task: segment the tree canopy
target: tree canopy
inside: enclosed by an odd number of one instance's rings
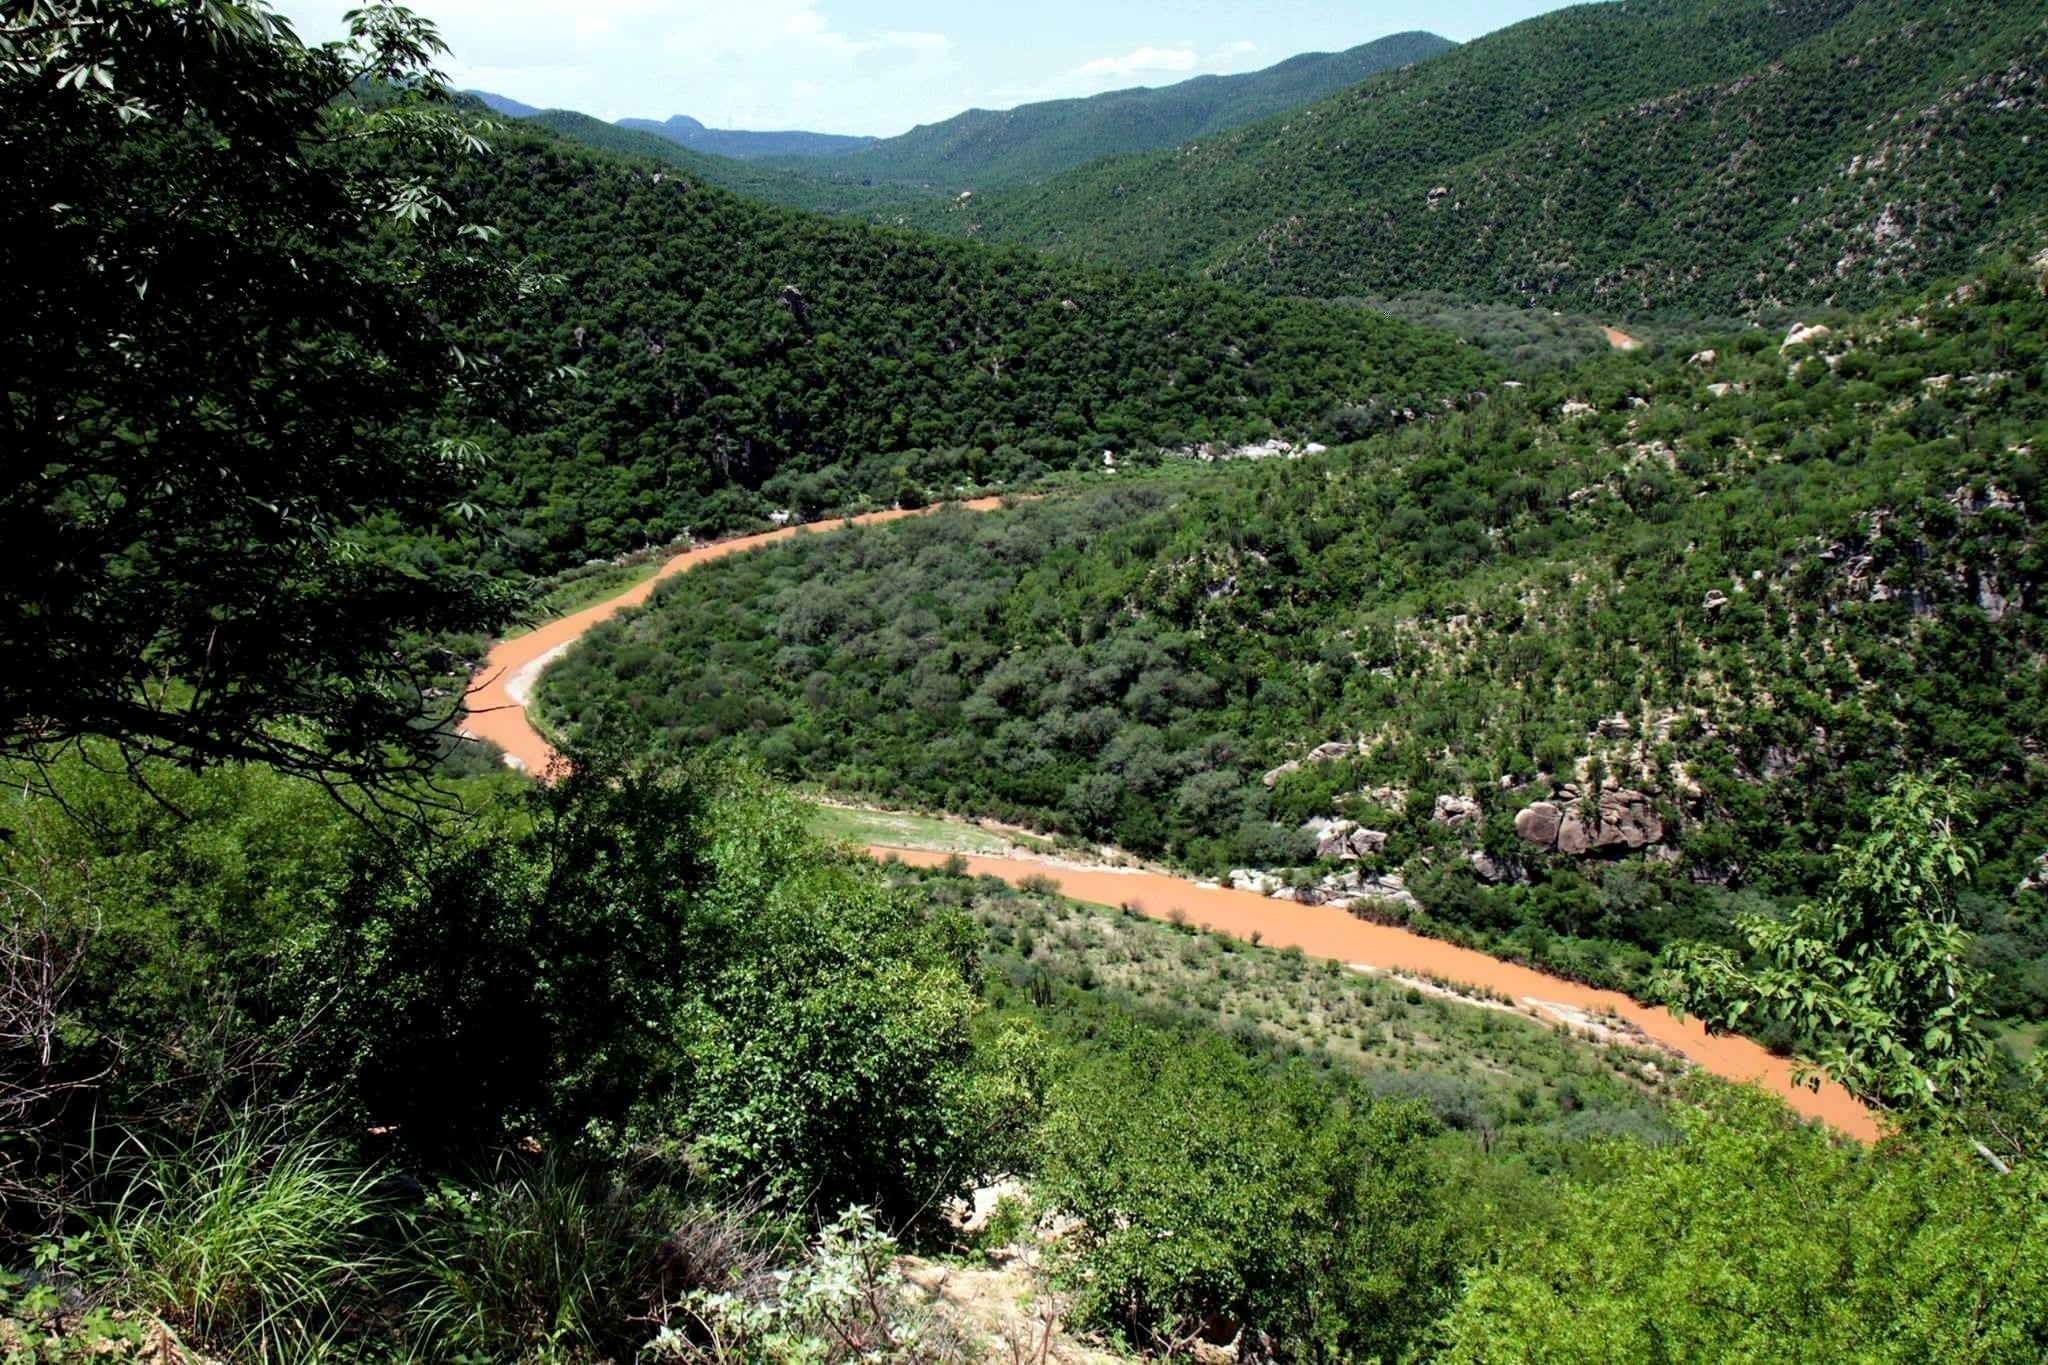
[[[35,751],[89,734],[117,736],[134,751],[189,759],[261,757],[304,772],[365,774],[400,750],[427,751],[409,637],[489,622],[502,603],[480,576],[366,552],[367,527],[448,527],[474,477],[473,454],[458,442],[427,443],[417,422],[462,380],[448,324],[480,311],[508,281],[427,182],[395,172],[392,152],[472,152],[481,144],[450,112],[433,62],[441,44],[422,19],[382,0],[353,13],[347,41],[308,47],[263,6],[204,0],[40,0],[7,8],[0,35],[0,306],[10,321],[0,345],[0,545],[0,749]]]

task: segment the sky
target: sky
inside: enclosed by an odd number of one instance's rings
[[[458,88],[486,90],[539,106],[574,109],[606,119],[689,114],[714,127],[893,135],[974,107],[1000,109],[1023,103],[1258,69],[1301,52],[1342,50],[1389,34],[1421,28],[1460,42],[1559,6],[1560,0],[1211,0],[1035,0],[999,5],[921,0],[408,0],[409,6],[435,23],[452,51],[441,67]],[[343,14],[361,0],[270,0],[309,43],[341,36]]]

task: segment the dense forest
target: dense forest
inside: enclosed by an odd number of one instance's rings
[[[1388,425],[1465,400],[1499,372],[1478,350],[1368,311],[1249,296],[1174,276],[1115,274],[1050,262],[1022,250],[993,250],[819,219],[748,202],[647,162],[598,155],[543,133],[515,130],[452,175],[451,200],[463,217],[503,232],[502,249],[527,263],[536,284],[468,346],[489,366],[525,376],[567,370],[482,441],[490,462],[477,499],[496,525],[494,565],[531,573],[759,520],[778,509],[809,519],[830,508],[940,497],[1162,447]]]
[[[30,1363],[390,1361],[815,1365],[1130,1358],[1298,1362],[1742,1359],[2038,1360],[2048,1348],[2048,1053],[2023,1066],[1988,1031],[2026,982],[1986,953],[2038,963],[2039,893],[1997,894],[2039,840],[2041,354],[2048,258],[2015,259],[1949,291],[1787,338],[1753,332],[1508,380],[1483,351],[1372,314],[802,218],[532,131],[489,145],[433,69],[446,53],[421,17],[374,0],[313,47],[261,6],[41,0],[0,11],[0,430],[0,1359]],[[1886,1139],[1863,1146],[1660,1052],[1533,1022],[1512,1002],[1061,899],[1057,886],[873,861],[766,769],[1013,812],[1217,866],[1257,852],[1313,895],[1332,837],[1377,876],[1411,863],[1430,917],[1540,958],[1631,971],[1587,908],[1664,938],[1663,989],[1719,1028],[1771,1026],[1873,1110]],[[511,614],[515,570],[785,510],[1017,482],[1086,461],[977,521],[943,512],[886,534],[824,533],[691,577],[548,687],[578,743],[550,782],[506,772],[448,734],[468,638]],[[1343,450],[1211,467],[1200,444],[1327,425]],[[1604,779],[1642,784],[1614,819],[1677,861],[1567,843],[1608,828]],[[1529,851],[1521,801],[1553,805],[1549,852]]]
[[[2041,224],[2048,184],[2036,146],[2048,133],[2043,64],[2048,36],[2038,5],[1977,0],[1651,0],[1576,6],[1520,23],[1403,71],[1380,75],[1325,101],[1171,151],[1104,160],[1028,188],[988,193],[917,216],[922,226],[1130,266],[1179,266],[1249,287],[1327,297],[1369,291],[1445,290],[1486,298],[1526,297],[1568,307],[1729,313],[1770,304],[1865,303],[1900,287],[1966,269],[1978,247],[2022,241]]]
[[[1427,916],[1562,969],[1637,987],[1664,943],[1711,932],[1746,895],[1811,893],[1829,847],[1901,763],[1960,762],[1987,795],[1988,861],[1975,911],[2007,1012],[2048,1014],[2048,937],[2006,898],[2048,846],[2040,757],[2044,734],[2040,444],[2048,427],[2042,384],[2047,312],[2039,260],[1788,342],[1755,329],[1668,352],[1607,356],[1499,395],[1476,410],[1307,459],[1169,476],[981,516],[962,514],[804,541],[680,579],[642,613],[603,627],[543,683],[542,706],[565,733],[681,753],[737,738],[780,773],[865,795],[1028,821],[1210,871],[1316,865],[1321,834],[1305,822],[1343,819],[1386,836],[1369,853],[1323,845],[1319,872],[1407,870]],[[1644,816],[1603,850],[1540,848],[1518,832],[1517,816],[1537,803],[1594,805],[1628,791]]]

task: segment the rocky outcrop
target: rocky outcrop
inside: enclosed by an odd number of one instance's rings
[[[1269,896],[1284,888],[1284,883],[1281,878],[1271,873],[1254,869],[1236,868],[1230,871],[1229,882],[1231,889]]]
[[[1481,850],[1474,850],[1468,856],[1468,862],[1478,879],[1489,885],[1509,884],[1526,885],[1530,880],[1527,866],[1521,858],[1511,855],[1496,856]]]
[[[1478,802],[1472,798],[1458,795],[1440,794],[1435,798],[1433,818],[1436,823],[1454,828],[1478,824],[1482,818],[1482,811]]]
[[[1648,796],[1639,791],[1620,788],[1604,790],[1589,810],[1568,788],[1563,802],[1538,801],[1517,814],[1515,824],[1517,836],[1536,849],[1574,856],[1642,849],[1661,842],[1665,830]]]
[[[1378,855],[1384,848],[1389,836],[1385,832],[1362,828],[1356,821],[1318,816],[1304,823],[1300,828],[1317,840],[1317,858],[1342,861],[1351,861]]]
[[[1262,784],[1270,789],[1282,776],[1298,770],[1305,764],[1322,764],[1356,756],[1358,750],[1353,744],[1343,741],[1330,741],[1319,745],[1308,753],[1303,759],[1286,761],[1262,775]]]
[[[1781,347],[1781,351],[1788,350],[1800,345],[1807,344],[1824,339],[1832,334],[1831,329],[1824,325],[1815,325],[1795,324],[1789,331]]]
[[[2031,891],[2048,892],[2048,852],[2044,852],[2036,861],[2030,872],[2017,886],[2015,895]]]

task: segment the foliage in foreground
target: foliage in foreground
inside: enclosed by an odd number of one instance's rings
[[[1048,1126],[1040,1190],[1047,1203],[1080,1221],[1059,1249],[1078,1321],[1110,1330],[1137,1348],[1179,1354],[1203,1338],[1293,1360],[1394,1359],[1448,1302],[1454,1273],[1452,1242],[1424,1151],[1436,1125],[1417,1107],[1343,1095],[1298,1073],[1274,1078],[1221,1042],[1175,1047],[1156,1037],[1139,1038],[1071,1080]]]
[[[118,736],[137,751],[194,759],[253,758],[320,774],[379,772],[396,745],[424,764],[434,741],[422,728],[420,636],[490,626],[509,596],[475,572],[370,551],[392,528],[460,540],[459,504],[474,479],[473,450],[455,439],[493,386],[458,366],[451,337],[514,293],[514,280],[400,159],[469,155],[481,146],[431,68],[442,49],[430,26],[384,0],[351,13],[347,40],[308,48],[261,5],[158,3],[154,0],[36,0],[0,14],[0,306],[12,321],[0,341],[0,544],[0,753],[34,752],[83,735]],[[371,75],[392,86],[374,109],[341,98]],[[428,443],[418,425],[427,411],[451,413],[450,441]]]
[[[2021,1361],[2038,1359],[2048,1344],[2048,1228],[2038,1167],[2023,1177],[1999,1177],[1971,1157],[1941,1149],[1864,1151],[1831,1143],[1758,1094],[1716,1085],[1700,1089],[1697,1106],[1678,1111],[1686,1140],[1660,1149],[1616,1144],[1612,1182],[1571,1190],[1561,1222],[1518,1239],[1476,1270],[1443,1329],[1446,1360],[1460,1363],[1707,1360]]]

